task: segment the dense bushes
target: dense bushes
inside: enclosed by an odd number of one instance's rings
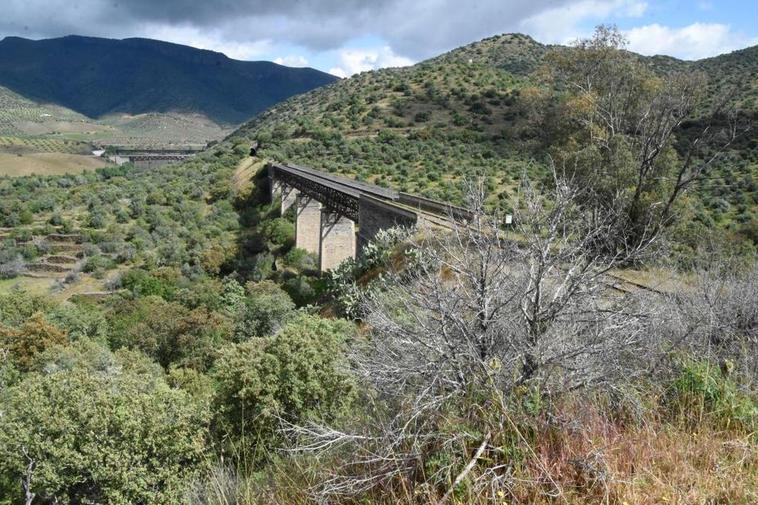
[[[282,438],[279,430],[284,422],[299,423],[315,419],[334,419],[346,413],[354,398],[354,384],[346,369],[343,356],[351,331],[350,324],[338,321],[329,321],[310,316],[301,316],[288,323],[272,336],[253,339],[224,348],[214,367],[212,375],[219,386],[214,401],[215,425],[222,435],[230,440],[248,444],[258,458],[264,457]]]
[[[270,281],[241,285],[230,277],[223,282],[202,279],[194,284],[167,270],[137,271],[125,276],[128,292],[97,303],[57,303],[20,292],[0,296],[0,502],[23,500],[23,482],[41,503],[180,503],[205,464],[216,457],[212,443],[258,463],[284,440],[279,431],[280,421],[333,420],[346,413],[355,396],[355,386],[345,364],[345,349],[354,329],[351,324],[298,313],[286,292]],[[171,297],[171,301],[155,295],[155,291]],[[207,430],[213,417],[214,432]]]
[[[109,340],[114,350],[121,347],[139,349],[165,367],[174,364],[191,367],[201,371],[206,370],[213,361],[218,349],[225,342],[230,341],[233,329],[232,321],[224,315],[202,307],[189,309],[176,302],[168,302],[160,298],[150,296],[132,301],[119,300],[107,315],[110,328]]]
[[[295,306],[288,294],[280,287],[271,281],[264,281],[257,283],[247,283],[246,290],[248,296],[235,314],[235,339],[240,342],[256,337],[273,334],[285,323],[288,318],[292,317]]]
[[[0,470],[10,482],[23,483],[24,489],[39,501],[50,503],[176,503],[188,481],[198,470],[205,451],[206,416],[184,392],[167,387],[162,377],[146,375],[116,354],[111,368],[93,370],[79,365],[52,373],[32,373],[3,393],[0,420]],[[17,485],[10,496],[16,502],[22,502],[22,485]]]

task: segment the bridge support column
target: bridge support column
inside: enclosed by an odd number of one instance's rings
[[[269,179],[270,199],[271,203],[275,202],[277,197],[281,194],[282,186],[281,182],[279,181],[270,174],[269,173],[268,181]]]
[[[347,258],[354,258],[356,254],[356,240],[355,223],[351,220],[341,215],[324,210],[321,215],[321,236],[319,257],[320,259],[320,271],[323,272],[335,268]]]
[[[272,203],[276,202],[277,198],[281,198],[281,215],[282,215],[295,204],[299,191],[292,187],[277,179],[269,166],[269,177],[270,199]]]
[[[284,215],[286,211],[295,205],[299,195],[299,191],[293,187],[288,186],[283,184],[279,182],[281,190],[281,215]]]
[[[298,195],[296,206],[296,247],[303,249],[310,253],[319,254],[321,238],[321,204],[312,198],[302,195]],[[284,196],[282,201],[284,202]]]

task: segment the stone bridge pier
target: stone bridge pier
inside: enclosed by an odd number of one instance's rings
[[[321,214],[321,235],[319,255],[320,271],[326,271],[336,268],[340,263],[349,258],[355,258],[356,254],[356,231],[354,221],[335,213],[323,210]]]
[[[328,209],[315,199],[303,194],[295,188],[279,180],[271,179],[271,196],[272,202],[280,202],[281,215],[285,214],[289,209],[293,208],[295,213],[296,239],[295,246],[318,256],[320,271],[326,271],[335,268],[346,259],[355,257],[357,246],[356,223],[352,220]]]
[[[335,268],[343,261],[348,258],[354,258],[356,251],[356,236],[355,223],[351,220],[322,206],[321,203],[310,197],[303,195],[299,195],[295,204],[296,214],[296,246],[318,256],[320,271],[326,271]]]
[[[284,215],[286,211],[293,207],[298,199],[299,191],[293,187],[288,185],[281,181],[274,179],[270,179],[270,191],[271,201],[276,202],[280,197],[281,201],[281,215]]]
[[[298,195],[295,206],[296,218],[296,247],[303,249],[310,253],[319,254],[321,238],[321,217],[322,211],[320,203],[312,198],[304,195]]]

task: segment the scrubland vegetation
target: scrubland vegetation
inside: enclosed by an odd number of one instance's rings
[[[282,104],[191,161],[157,170],[106,168],[77,175],[0,179],[0,277],[19,284],[0,284],[0,503],[243,503],[465,503],[750,504],[758,500],[757,422],[758,290],[754,237],[746,231],[755,220],[754,151],[745,113],[699,116],[707,108],[694,73],[662,78],[616,48],[615,32],[605,30],[570,52],[554,52],[518,35],[492,39],[411,68],[364,74]],[[315,257],[294,247],[293,219],[269,201],[260,161],[247,158],[252,139],[261,142],[263,156],[292,160],[467,204],[478,218],[445,234],[428,228],[382,232],[360,258],[320,277]],[[671,289],[618,284],[608,274],[624,268],[669,270]],[[33,265],[65,265],[48,294],[27,293],[23,280]],[[622,86],[629,94],[595,94],[565,86],[581,74],[592,57],[596,87]],[[728,203],[717,219],[706,202],[715,195],[707,185],[730,172],[737,189],[717,194]],[[547,57],[553,71],[538,80],[534,72]],[[77,285],[96,281],[99,292],[82,294]],[[726,99],[729,111],[750,98]],[[504,214],[513,214],[513,226],[503,225]]]

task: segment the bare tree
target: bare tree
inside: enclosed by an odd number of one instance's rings
[[[21,479],[22,488],[24,492],[26,505],[31,505],[33,502],[36,495],[32,490],[32,479],[35,467],[36,467],[36,461],[30,457],[26,448],[22,446],[22,451],[28,463],[24,476]]]
[[[355,372],[376,396],[375,418],[355,432],[320,426],[291,427],[291,433],[300,438],[300,451],[349,451],[350,459],[341,472],[325,480],[321,491],[327,494],[354,494],[400,477],[411,479],[422,470],[431,447],[457,448],[466,434],[447,434],[439,429],[449,408],[472,394],[498,403],[505,416],[504,397],[517,386],[527,386],[550,396],[569,390],[618,384],[644,370],[647,346],[643,317],[627,298],[609,295],[604,273],[643,250],[639,248],[604,256],[593,244],[612,230],[613,214],[602,219],[581,205],[577,187],[556,179],[554,192],[542,197],[526,185],[522,192],[523,202],[513,230],[506,227],[499,212],[484,213],[482,188],[471,191],[471,221],[454,224],[448,232],[421,230],[406,268],[386,273],[378,289],[368,290],[362,301],[362,319],[370,329],[370,337],[355,345],[351,358]],[[444,487],[459,471],[447,466],[424,480]],[[487,442],[478,441],[485,447],[476,451],[474,461],[487,449]]]

